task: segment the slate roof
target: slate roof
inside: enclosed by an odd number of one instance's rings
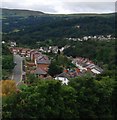
[[[37,68],[34,73],[40,75],[46,75],[48,73],[40,68]]]
[[[64,77],[69,79],[70,77],[70,75],[64,72],[56,76],[59,77]]]
[[[50,64],[50,61],[47,56],[39,56],[37,59],[37,64]]]
[[[97,70],[100,72],[103,72],[103,69],[96,65],[95,68]]]

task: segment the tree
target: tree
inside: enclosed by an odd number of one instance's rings
[[[14,68],[13,57],[13,56],[8,48],[8,46],[6,45],[2,45],[2,71],[3,69],[2,79],[8,79],[9,75],[10,74],[12,69]]]
[[[27,76],[26,83],[30,84],[34,83],[38,81],[38,78],[33,74],[28,74]]]
[[[2,89],[2,96],[8,96],[16,92],[16,85],[15,81],[11,80],[4,80],[0,81],[0,89]]]
[[[12,97],[7,99],[5,104],[3,106],[3,111],[4,115],[3,118],[7,118],[9,112],[9,116],[13,119],[15,118],[26,119],[24,118],[33,119],[63,119],[65,120],[67,117],[69,120],[69,117],[73,119],[74,118],[78,118],[78,114],[77,107],[75,99],[75,94],[76,94],[75,90],[71,87],[63,87],[59,81],[51,80],[47,81],[41,80],[43,81],[39,81],[37,84],[30,86],[26,89]]]
[[[111,99],[113,90],[114,88],[115,80],[112,78],[106,76],[106,77],[101,76],[98,80],[89,76],[85,76],[83,77],[79,77],[75,79],[70,81],[70,85],[77,91],[77,101],[78,101],[80,106],[79,110],[79,114],[80,118],[84,120],[85,119],[99,119],[101,120],[106,119],[108,118],[113,119],[112,112],[112,103]]]
[[[114,117],[113,117],[116,112],[111,111],[117,109],[112,105],[116,105],[116,103],[112,104],[116,99],[113,97],[116,97],[115,90],[115,80],[112,78],[108,76],[104,76],[98,77],[98,81],[97,79],[90,76],[82,76],[84,77],[80,77],[73,79],[70,80],[69,85],[61,85],[60,81],[50,80],[41,80],[36,83],[26,87],[27,88],[23,89],[18,93],[13,95],[6,99],[6,100],[3,105],[3,118],[4,118],[8,119],[9,117],[13,119],[15,118],[24,119],[28,118],[29,119],[61,119],[65,120],[67,119],[71,119],[78,120],[76,119],[82,120],[91,119],[89,120],[94,120],[101,119],[99,120],[108,119],[114,119]]]
[[[53,78],[54,77],[58,74],[62,73],[63,69],[63,68],[57,65],[56,63],[52,62],[49,67],[48,74],[49,72],[49,76],[50,74]]]

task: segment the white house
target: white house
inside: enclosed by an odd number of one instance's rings
[[[95,69],[91,69],[91,71],[95,74],[101,74],[101,72]]]
[[[5,41],[2,41],[2,44],[5,44]]]
[[[67,79],[69,78],[61,77],[56,77],[55,80],[59,80],[63,83],[62,84],[68,85],[69,80]]]
[[[68,81],[69,75],[68,74],[63,72],[64,73],[62,73],[55,77],[55,80],[59,80],[63,83],[62,84],[68,85],[69,79]]]
[[[86,36],[82,38],[85,40],[88,40],[88,37]]]
[[[16,42],[10,42],[10,46],[13,47],[17,46],[16,45]]]
[[[59,48],[60,52],[64,52],[62,51],[66,48],[62,47],[60,50]]]

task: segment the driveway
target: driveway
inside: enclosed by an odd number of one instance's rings
[[[21,81],[22,79],[22,72],[23,74],[22,65],[23,57],[21,57],[21,56],[16,54],[15,56],[14,54],[14,63],[16,63],[16,64],[13,70],[12,80],[15,80],[16,82],[17,83]]]

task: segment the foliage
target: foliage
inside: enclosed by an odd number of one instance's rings
[[[9,75],[11,72],[11,71],[14,67],[13,56],[10,52],[10,50],[9,50],[7,45],[2,45],[2,70],[3,72],[2,79],[8,79]]]
[[[102,77],[97,81],[96,79],[89,77],[84,76],[86,77],[76,78],[76,79],[71,81],[71,86],[75,88],[77,92],[78,99],[80,106],[79,114],[81,119],[88,119],[86,118],[95,119],[108,119],[106,118],[112,119],[112,112],[114,112],[110,109],[112,109],[111,99],[114,88],[113,88],[115,83],[113,78],[106,77]]]
[[[65,119],[63,120],[70,119],[76,119],[82,120],[89,119],[93,120],[100,119],[100,120],[107,119],[113,119],[114,115],[112,109],[112,98],[115,82],[113,78],[109,77],[100,77],[100,79],[96,80],[96,78],[93,78],[89,76],[84,76],[86,77],[80,77],[73,79],[71,79],[69,85],[61,85],[60,81],[50,80],[41,80],[32,85],[27,87],[20,92],[20,93],[16,94],[10,98],[6,99],[6,100],[3,105],[3,118],[12,118],[12,119],[17,118],[24,119],[28,118],[29,119]],[[9,113],[9,117],[8,117],[8,113]]]
[[[70,62],[73,62],[69,59],[68,58],[68,57],[62,54],[58,55],[53,59],[55,59],[54,62],[58,65],[64,67],[62,68],[66,67],[64,68],[73,67],[73,64]]]
[[[74,16],[70,15],[64,16],[54,15],[56,16],[47,15],[35,17],[33,15],[32,17],[10,16],[6,17],[6,19],[3,19],[2,24],[3,22],[3,33],[7,33],[8,34],[3,34],[3,40],[14,40],[19,43],[26,44],[32,46],[36,45],[36,42],[45,40],[50,39],[58,39],[67,38],[71,38],[69,37],[76,38],[91,35],[105,35],[110,34],[114,35],[115,29],[114,31],[115,22],[115,18],[114,14],[110,15],[102,15],[82,16],[76,15]],[[14,32],[15,28],[19,30],[19,32]],[[75,26],[80,26],[80,28],[79,29]]]
[[[27,79],[24,81],[28,84],[32,84],[31,83],[37,82],[38,78],[33,74],[27,74]]]
[[[2,69],[12,70],[14,68],[13,57],[12,55],[3,55],[2,58]]]
[[[2,96],[8,96],[16,92],[16,85],[15,81],[11,80],[1,80],[0,83],[0,89],[2,89],[2,94],[1,92]]]
[[[2,47],[2,55],[11,55],[10,51],[9,50],[7,45],[5,44],[3,44]]]
[[[50,66],[49,67],[48,74],[52,76],[53,77],[54,77],[58,74],[60,74],[63,70],[63,68],[59,66],[54,62],[51,62]]]

